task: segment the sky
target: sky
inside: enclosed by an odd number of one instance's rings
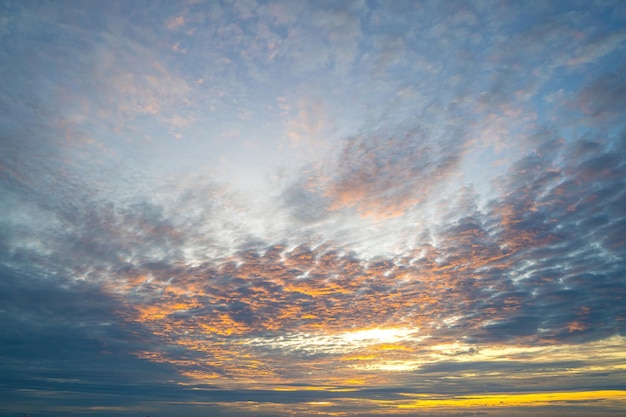
[[[614,417],[626,413],[626,2],[605,0],[531,1],[272,1],[14,1],[0,0],[0,260],[0,417],[154,416],[279,417],[299,416]]]

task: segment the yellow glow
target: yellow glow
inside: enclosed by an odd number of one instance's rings
[[[406,346],[395,344],[381,344],[376,346],[372,348],[382,351],[394,351],[392,350],[401,351],[412,351],[414,350]]]
[[[355,356],[350,356],[342,358],[341,359],[341,360],[346,361],[360,361],[376,359],[376,356],[374,355],[359,355]]]
[[[328,390],[330,392],[354,392],[359,390],[356,388],[336,388]]]
[[[283,387],[276,387],[272,389],[275,391],[285,391],[289,392],[294,391],[330,391],[336,388],[337,387],[331,386],[285,386]]]
[[[399,343],[414,343],[425,339],[425,336],[414,336],[415,329],[405,328],[374,328],[361,330],[333,333],[320,332],[316,333],[297,333],[287,336],[248,339],[247,343],[254,346],[265,346],[290,350],[314,351],[318,352],[322,351],[336,353],[347,353],[356,352],[366,349],[381,350],[375,346],[385,346],[389,350],[395,350]],[[371,354],[364,354],[354,355],[362,360]],[[219,329],[212,329],[215,333]],[[397,350],[405,350],[403,347]]]
[[[284,392],[307,391],[313,391],[336,392],[354,392],[359,390],[356,388],[342,388],[334,386],[279,386],[281,387],[276,387],[272,389],[273,391]]]
[[[369,329],[346,333],[343,336],[346,341],[353,342],[376,341],[386,343],[392,343],[407,337],[410,332],[408,329],[392,328],[380,329],[382,328],[372,328],[374,329]]]
[[[411,360],[397,360],[395,361],[380,361],[376,363],[370,363],[363,365],[354,365],[353,368],[355,369],[369,371],[377,371],[400,372],[405,372],[412,371],[418,368],[421,364],[420,362]]]
[[[616,390],[604,390],[602,391],[562,392],[528,393],[510,394],[494,394],[470,396],[458,396],[447,398],[425,398],[409,402],[411,403],[398,404],[397,407],[403,409],[411,409],[432,408],[453,406],[454,407],[501,407],[524,406],[542,406],[567,401],[574,401],[583,402],[587,401],[610,400],[626,401],[626,391]]]

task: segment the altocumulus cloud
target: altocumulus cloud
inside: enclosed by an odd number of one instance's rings
[[[0,24],[5,76],[13,81],[0,89],[0,303],[1,413],[117,413],[249,415],[318,415],[326,413],[433,415],[447,407],[483,407],[476,396],[497,407],[533,406],[537,415],[570,410],[616,416],[624,407],[626,179],[626,127],[624,123],[624,6],[618,3],[571,6],[560,3],[385,3],[356,1],[339,4],[253,2],[136,6],[4,4]]]

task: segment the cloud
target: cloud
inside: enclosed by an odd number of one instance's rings
[[[616,74],[607,74],[595,80],[580,91],[576,100],[584,114],[588,116],[594,123],[602,123],[608,120],[619,119],[624,113],[624,93],[626,89],[626,83],[623,78]]]
[[[578,238],[572,237],[579,222],[587,217],[585,209],[571,210],[571,204],[586,201],[585,192],[601,195],[604,188],[619,184],[620,161],[608,158],[610,149],[599,145],[592,154],[575,151],[583,144],[564,145],[548,135],[538,137],[538,149],[557,149],[556,153],[533,153],[519,160],[512,170],[503,195],[489,204],[487,212],[474,211],[435,231],[437,246],[407,255],[408,265],[401,257],[368,262],[331,247],[300,247],[269,246],[241,251],[229,259],[213,260],[184,272],[167,262],[158,267],[147,263],[136,265],[138,275],[154,278],[135,281],[131,288],[143,297],[128,301],[140,312],[146,299],[155,309],[135,318],[156,329],[167,341],[203,355],[228,358],[225,352],[211,348],[203,340],[225,343],[232,337],[254,337],[265,334],[290,340],[290,332],[338,331],[366,326],[373,318],[380,324],[403,323],[440,339],[453,340],[461,334],[472,334],[476,341],[532,343],[550,340],[594,340],[619,332],[619,309],[623,296],[615,261],[606,251],[619,253],[620,247],[605,246],[601,237],[592,230]],[[232,369],[205,362],[204,368],[239,375],[240,370],[259,375],[254,360],[242,360]],[[161,359],[182,366],[175,352],[166,353]],[[605,211],[615,209],[612,193],[606,193]],[[595,270],[595,277],[577,274],[582,270]],[[186,324],[189,335],[183,336],[177,329]],[[558,158],[566,158],[560,168],[552,163]],[[592,183],[575,180],[595,176]],[[609,299],[604,290],[609,288],[613,291]],[[599,246],[586,244],[588,238]],[[560,175],[552,175],[551,170],[559,170]],[[131,217],[131,224],[140,218]]]
[[[309,7],[295,6],[273,5],[270,9],[276,26],[282,23],[287,25],[287,35],[281,52],[289,61],[291,68],[299,75],[322,70],[328,68],[342,75],[347,74],[356,59],[358,52],[358,40],[361,35],[359,15],[364,12],[361,0],[339,4],[331,3],[317,3]]]
[[[431,189],[447,179],[459,159],[457,154],[444,154],[440,149],[433,149],[428,132],[418,129],[409,132],[403,137],[379,138],[375,137],[365,138],[357,138],[348,141],[340,156],[337,178],[330,191],[336,208],[356,206],[361,213],[366,214],[371,210],[375,213],[381,211],[383,216],[388,215],[394,216],[394,212],[403,212],[405,207],[416,204],[427,198]]]
[[[586,314],[601,300],[605,300],[604,285],[615,286],[616,294],[622,294],[622,285],[614,280],[615,260],[621,256],[622,247],[613,245],[613,232],[602,233],[603,228],[580,229],[580,225],[592,218],[602,226],[603,212],[615,213],[614,197],[620,182],[616,177],[623,169],[622,163],[611,157],[611,145],[589,144],[582,142],[564,144],[548,137],[540,143],[551,151],[539,151],[519,160],[510,176],[516,182],[507,186],[507,197],[493,203],[493,213],[499,218],[501,246],[512,252],[510,259],[515,263],[509,268],[509,275],[523,295],[524,302],[519,306],[519,314],[513,317],[524,318],[524,312],[541,312],[538,316],[544,318],[537,325],[545,334],[563,338],[595,328],[596,335],[617,330],[618,322],[608,325],[600,310],[591,315]],[[600,274],[594,278],[576,278],[580,272],[593,270]],[[571,317],[585,316],[586,325],[568,323]],[[560,166],[554,165],[561,152],[569,156]],[[613,218],[619,225],[622,214]],[[577,153],[581,147],[586,147],[586,153]]]
[[[55,290],[45,287],[31,293],[37,282],[29,280],[26,288],[18,286],[20,279],[6,281],[6,295],[19,305],[28,305],[29,314],[50,316],[64,325],[43,331],[41,339],[25,339],[39,350],[19,350],[40,357],[53,346],[59,331],[76,341],[74,345],[92,353],[103,342],[148,360],[174,366],[182,376],[207,383],[229,378],[298,383],[307,380],[328,381],[329,368],[337,379],[347,381],[362,369],[412,369],[421,374],[435,371],[427,363],[440,363],[437,345],[464,339],[478,346],[517,344],[523,346],[585,343],[623,332],[621,314],[625,289],[621,283],[620,208],[621,161],[611,157],[611,147],[594,143],[554,144],[552,135],[542,136],[537,148],[555,151],[527,155],[513,167],[501,195],[481,211],[468,193],[464,216],[455,215],[442,227],[433,227],[431,242],[391,258],[364,259],[332,245],[282,245],[259,242],[223,257],[203,256],[191,264],[178,248],[207,241],[193,230],[210,212],[199,211],[182,219],[167,206],[145,201],[111,210],[92,202],[61,218],[68,234],[40,246],[29,244],[16,251],[16,224],[5,224],[4,245],[12,248],[5,261],[17,268],[34,259],[48,271],[60,271],[69,277],[84,277],[85,281],[49,281]],[[398,337],[381,332],[379,338],[354,339],[354,329],[399,326]],[[144,334],[151,343],[140,340],[128,347],[130,335],[112,333],[111,321]],[[64,212],[65,205],[48,204],[40,209]],[[36,329],[36,317],[17,328]],[[191,208],[196,204],[193,193],[182,200]],[[593,220],[599,226],[581,229],[580,224]],[[471,352],[471,346],[455,348],[451,352]],[[493,363],[493,369],[506,373],[509,368]],[[416,357],[427,358],[425,366],[415,362]],[[121,311],[121,316],[108,317],[110,311]],[[481,364],[468,365],[467,369],[480,368]]]
[[[3,132],[0,160],[0,302],[3,314],[0,335],[6,403],[14,395],[24,404],[54,396],[55,412],[80,409],[88,400],[102,412],[138,413],[141,399],[163,399],[155,407],[197,401],[228,416],[231,411],[302,414],[321,410],[370,412],[415,404],[410,395],[436,391],[452,402],[452,394],[506,393],[532,386],[539,391],[620,388],[623,384],[626,210],[622,81],[616,56],[624,41],[621,30],[597,28],[594,10],[556,16],[552,5],[498,7],[352,3],[236,3],[189,4],[188,9],[118,19],[115,10],[89,21],[72,20],[95,10],[27,13],[6,26],[19,31],[6,42],[7,72],[20,88],[0,91]],[[246,169],[285,144],[279,132],[292,125],[325,148],[284,163],[277,186],[242,196],[217,178],[237,181],[239,170],[223,171],[213,163],[226,154],[240,156]],[[228,132],[245,137],[254,152],[244,153]],[[183,135],[175,149],[165,144],[163,132]],[[299,103],[297,123],[289,125],[289,103]],[[165,32],[144,27],[146,21],[156,21]],[[37,41],[55,32],[54,45]],[[562,115],[549,121],[553,104]],[[275,97],[288,97],[278,112]],[[170,46],[179,45],[187,54],[175,54]],[[28,59],[23,50],[39,50]],[[565,66],[572,72],[555,76]]]
[[[313,173],[312,179],[301,179],[299,184],[292,185],[285,198],[296,193],[327,204],[306,205],[311,210],[315,210],[321,219],[324,210],[331,211],[354,209],[362,216],[369,217],[391,218],[401,216],[413,207],[428,200],[433,190],[441,188],[457,173],[462,155],[462,137],[433,132],[426,128],[418,127],[404,131],[399,130],[396,136],[380,136],[373,134],[352,137],[345,140],[334,164],[324,168],[324,172]]]
[[[104,292],[96,285],[49,273],[38,268],[21,265],[19,269],[6,267],[7,257],[3,255],[1,273],[3,316],[0,355],[3,363],[2,402],[15,412],[36,407],[44,396],[53,395],[59,407],[71,405],[81,409],[88,405],[111,404],[110,394],[125,395],[125,400],[112,402],[117,406],[124,406],[135,402],[137,398],[144,397],[152,390],[160,392],[159,386],[177,375],[172,368],[136,358],[131,352],[141,350],[155,342],[152,334],[140,326],[126,321],[130,312],[114,298]],[[56,405],[51,403],[44,406],[54,410]],[[83,394],[71,396],[68,392]]]
[[[166,22],[166,26],[168,30],[173,30],[177,29],[185,24],[185,17],[181,15],[173,17],[172,17]]]
[[[313,185],[293,184],[283,194],[283,199],[286,206],[290,211],[294,219],[307,223],[318,221],[323,219],[328,216],[330,200],[324,196],[322,192]]]
[[[611,53],[618,48],[626,41],[626,32],[622,31],[620,32],[612,33],[599,39],[594,39],[590,42],[579,46],[574,53],[574,56],[570,58],[567,62],[568,65],[575,66],[593,63],[605,56]]]

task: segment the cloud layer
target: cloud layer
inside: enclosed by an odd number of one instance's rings
[[[504,413],[619,415],[625,408],[623,350],[625,333],[626,129],[624,122],[624,8],[621,4],[421,3],[354,2],[322,3],[230,2],[137,5],[39,4],[3,5],[0,23],[4,76],[13,81],[0,89],[0,311],[1,415],[20,413],[59,415],[161,413],[216,415],[449,415],[493,414],[493,406]]]

